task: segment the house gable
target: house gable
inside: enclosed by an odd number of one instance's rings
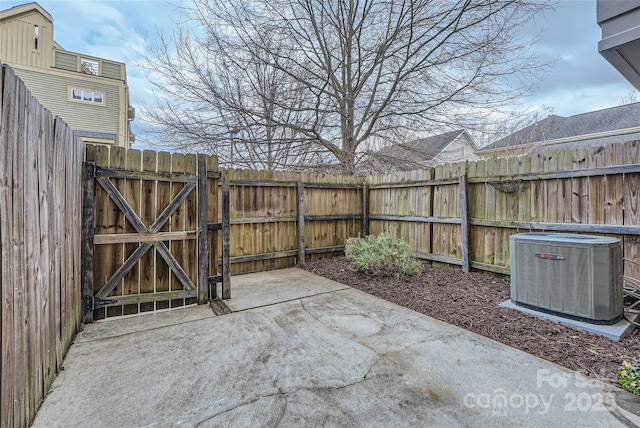
[[[16,65],[40,68],[47,68],[53,66],[53,51],[54,47],[53,22],[52,16],[36,3],[30,3],[14,7],[0,12],[0,57],[6,62]]]

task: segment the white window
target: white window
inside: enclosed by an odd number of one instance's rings
[[[71,88],[71,100],[75,101],[79,101],[104,105],[104,94],[101,92],[77,88]]]
[[[34,49],[37,50],[38,48],[39,30],[39,29],[38,25],[34,25]]]

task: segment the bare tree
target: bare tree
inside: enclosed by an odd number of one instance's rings
[[[520,27],[538,13],[553,6],[548,0],[324,0],[194,0],[185,7],[189,19],[179,25],[174,34],[151,46],[145,64],[162,93],[152,119],[177,140],[210,142],[220,155],[224,143],[234,148],[234,139],[241,135],[242,158],[270,159],[267,166],[285,166],[332,162],[338,164],[342,172],[353,173],[363,153],[362,147],[369,141],[399,141],[404,136],[463,126],[489,111],[514,100],[529,88],[542,64],[530,54],[528,42],[520,42],[514,35]]]

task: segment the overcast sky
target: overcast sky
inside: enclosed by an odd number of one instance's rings
[[[522,30],[522,36],[540,34],[535,51],[549,59],[559,59],[546,75],[540,87],[530,96],[522,100],[523,105],[534,109],[547,107],[556,115],[567,116],[619,105],[634,89],[618,72],[601,57],[597,50],[597,43],[600,39],[600,29],[596,23],[595,0],[563,0],[555,11],[540,17]],[[157,0],[114,0],[110,1],[86,0],[38,0],[39,4],[53,16],[55,25],[55,40],[65,49],[94,56],[126,62],[131,102],[134,107],[141,102],[151,103],[153,99],[152,90],[143,73],[135,65],[139,58],[136,52],[144,49],[139,34],[154,35],[157,27],[170,31],[174,26],[174,22],[180,19],[180,12],[170,2]],[[0,9],[5,9],[28,2],[0,0]]]

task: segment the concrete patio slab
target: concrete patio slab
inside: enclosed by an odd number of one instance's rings
[[[255,283],[236,276],[231,300],[243,298],[242,311],[220,316],[209,316],[204,307],[182,309],[160,314],[158,326],[144,316],[88,325],[68,352],[64,370],[56,380],[34,422],[34,427],[256,427],[343,426],[366,427],[466,426],[542,427],[557,426],[604,427],[636,426],[640,421],[640,406],[637,397],[535,357],[337,283],[324,285],[336,289],[322,291],[325,279],[293,269],[265,273],[267,287],[288,301],[266,305],[270,298],[262,296],[252,305],[249,295],[265,277],[254,275]],[[304,278],[305,285],[290,282],[291,275]],[[306,287],[311,295],[294,296]]]
[[[224,301],[226,305],[234,312],[291,301],[324,293],[337,291],[349,288],[348,286],[339,283],[297,268],[286,269],[235,276],[231,278],[232,299]]]

